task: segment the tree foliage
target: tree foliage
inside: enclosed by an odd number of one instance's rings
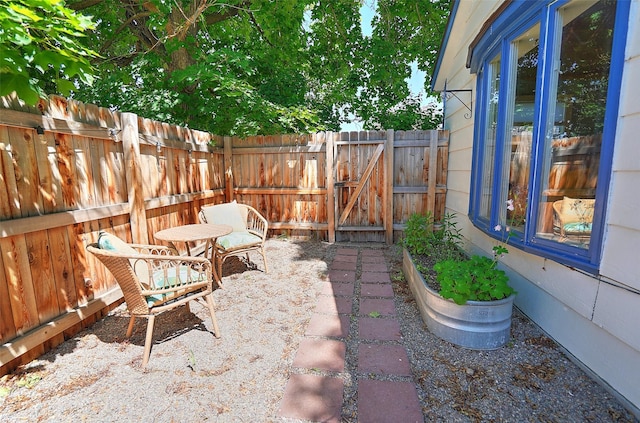
[[[89,59],[96,57],[96,53],[81,43],[86,31],[94,28],[91,18],[68,9],[60,0],[45,0],[13,1],[0,0],[0,96],[16,91],[19,97],[30,104],[35,104],[47,91],[68,95],[75,87],[70,80],[74,78],[85,84],[91,84],[93,72]]]
[[[431,129],[437,120],[432,110],[420,109],[419,104],[409,91],[407,81],[411,74],[410,64],[414,63],[428,75],[425,82],[425,94],[429,94],[430,76],[435,65],[449,10],[449,2],[444,1],[402,0],[378,0],[377,13],[372,23],[373,32],[371,37],[365,39],[365,62],[363,66],[368,76],[355,104],[354,113],[362,119],[365,128]]]
[[[411,62],[430,74],[441,39],[448,10],[448,2],[443,0],[378,0],[373,34],[363,37],[359,11],[364,0],[226,0],[69,0],[66,6],[79,13],[95,16],[95,29],[77,40],[89,51],[97,51],[101,57],[91,60],[96,69],[96,80],[90,87],[83,78],[70,75],[79,88],[72,95],[80,100],[136,113],[143,116],[209,131],[221,135],[244,135],[335,130],[355,116],[363,122],[365,129],[389,128],[404,129],[434,127],[433,110],[423,108],[419,98],[410,94],[407,84]]]

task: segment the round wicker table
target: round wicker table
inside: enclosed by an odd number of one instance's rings
[[[187,254],[191,256],[189,242],[206,241],[205,252],[212,246],[212,256],[215,250],[213,247],[218,237],[226,235],[232,232],[233,228],[229,225],[211,224],[188,224],[165,229],[154,233],[155,238],[160,240],[169,242],[172,244],[175,242],[183,242],[186,244]],[[221,283],[221,279],[215,265],[215,257],[211,257],[212,266],[214,277],[217,283]]]

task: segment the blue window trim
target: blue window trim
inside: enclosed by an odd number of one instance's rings
[[[491,60],[501,54],[501,86],[498,116],[505,116],[506,98],[502,86],[509,76],[510,42],[526,29],[540,22],[540,46],[552,46],[558,8],[566,4],[570,0],[540,1],[514,0],[507,5],[499,16],[494,19],[470,50],[468,62],[472,73],[477,73],[477,103],[474,132],[474,146],[472,158],[471,191],[469,215],[474,225],[491,237],[500,239],[493,227],[499,220],[500,184],[494,183],[492,193],[491,214],[488,220],[479,216],[480,197],[482,192],[483,157],[485,144],[485,132],[487,121],[487,108],[490,82],[485,72]],[[535,230],[529,233],[529,224],[525,228],[525,233],[518,233],[509,239],[510,244],[527,252],[596,274],[598,273],[602,249],[602,239],[605,223],[604,218],[610,180],[623,67],[629,17],[630,0],[622,0],[617,2],[607,97],[596,196],[598,205],[594,211],[593,226],[589,249],[583,249],[535,237]],[[545,148],[543,134],[539,133],[545,126],[550,93],[547,85],[553,69],[545,63],[552,63],[553,48],[544,48],[542,65],[538,67],[538,92],[535,103],[532,164],[529,185],[529,204],[539,205],[541,176],[539,171]],[[502,161],[495,159],[502,156],[503,143],[498,142],[494,156],[494,180],[500,180]],[[530,207],[526,222],[537,222],[538,207]]]
[[[485,32],[479,39],[470,52],[470,56],[468,60],[468,66],[472,73],[476,73],[480,67],[487,58],[484,52],[494,50],[511,33],[524,26],[523,22],[529,21],[533,22],[534,18],[539,15],[540,11],[548,6],[548,2],[542,1],[520,0],[515,0],[510,2],[503,12],[487,27]]]

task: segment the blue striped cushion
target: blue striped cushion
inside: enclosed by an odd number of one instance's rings
[[[592,222],[573,222],[572,223],[568,223],[563,226],[565,233],[570,234],[590,234],[592,230]]]
[[[221,245],[225,249],[233,249],[253,245],[257,243],[261,243],[262,239],[259,237],[246,231],[240,232],[231,232],[233,233],[217,238],[217,244]]]
[[[153,273],[153,279],[156,290],[157,289],[169,288],[181,285],[183,283],[188,280],[188,274],[189,266],[181,266],[178,268],[171,268],[167,269],[167,278],[164,277],[164,270],[158,270]],[[146,297],[147,303],[149,306],[166,301],[167,295],[173,295],[173,293],[161,294],[150,295]],[[206,281],[206,273],[200,273],[193,271],[191,273],[192,278],[191,282]],[[177,270],[177,269],[179,269],[179,274]]]

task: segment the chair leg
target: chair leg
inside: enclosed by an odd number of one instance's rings
[[[215,314],[215,303],[213,298],[213,294],[210,294],[205,297],[210,313],[214,329],[214,334],[216,338],[220,338],[220,333],[218,323]]]
[[[216,254],[216,258],[218,274],[218,275],[221,280],[223,275],[222,270],[222,265],[225,257],[224,256],[220,254]]]
[[[135,315],[131,315],[128,327],[126,334],[126,337],[129,338],[132,334],[133,329],[135,320]]]
[[[153,330],[154,329],[155,315],[149,315],[148,318],[147,329],[145,343],[142,365],[143,369],[147,365],[149,358],[151,349]]]
[[[268,266],[265,252],[263,247],[259,249],[262,256],[265,268],[265,273],[268,273]]]

